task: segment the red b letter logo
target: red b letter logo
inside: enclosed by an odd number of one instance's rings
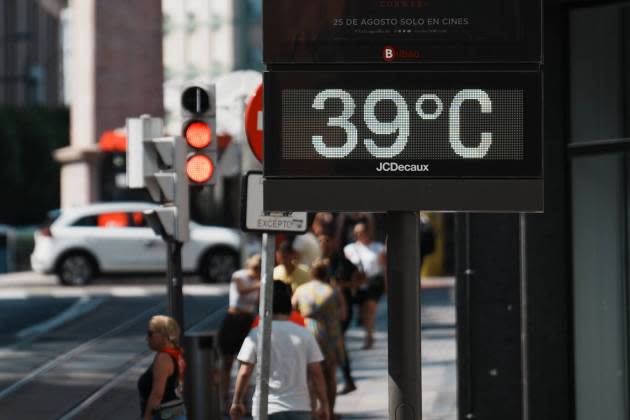
[[[385,46],[383,49],[383,60],[387,62],[389,62],[393,61],[396,57],[396,50],[394,47],[390,46]]]

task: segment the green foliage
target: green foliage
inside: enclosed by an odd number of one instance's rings
[[[22,108],[0,107],[0,223],[16,225],[39,223],[44,220],[46,212],[59,206],[60,186],[60,164],[53,159],[53,150],[69,145],[69,111],[64,109]]]

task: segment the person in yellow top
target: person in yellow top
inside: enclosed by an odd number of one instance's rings
[[[290,241],[285,241],[279,246],[275,256],[277,265],[274,269],[273,274],[273,280],[279,280],[291,286],[293,293],[300,286],[310,280],[309,267],[298,263],[297,255]]]

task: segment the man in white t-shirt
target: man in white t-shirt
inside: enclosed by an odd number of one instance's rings
[[[309,378],[314,386],[315,395],[319,401],[315,415],[317,419],[329,420],[328,411],[328,404],[323,373],[321,367],[323,356],[311,331],[288,320],[292,310],[291,301],[291,287],[280,281],[274,281],[273,311],[268,406],[269,420],[311,420],[312,416],[308,382]],[[246,338],[237,357],[241,364],[236,381],[233,403],[229,413],[233,420],[238,420],[246,413],[243,400],[248,383],[257,361],[257,340],[258,328],[254,328]],[[253,395],[253,410],[254,418],[258,418],[259,398],[258,388]]]

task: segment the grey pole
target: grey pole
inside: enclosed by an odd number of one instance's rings
[[[417,420],[422,419],[420,323],[420,292],[418,216],[416,212],[388,212],[386,217],[387,225],[387,288],[388,310],[388,359],[389,381],[389,420]]]
[[[522,365],[523,391],[522,395],[523,399],[523,420],[529,420],[529,390],[528,337],[528,309],[527,286],[527,213],[519,213],[519,219],[520,241],[520,251],[521,303],[521,338],[522,358],[521,363]]]
[[[214,380],[214,373],[220,369],[216,333],[212,331],[187,331],[183,342],[187,365],[184,382],[184,399],[186,403],[187,415],[187,420],[198,420],[219,419],[223,418],[221,414],[221,402],[219,385]]]
[[[167,289],[169,305],[168,308],[168,314],[176,320],[179,325],[182,332],[182,339],[184,330],[183,297],[183,282],[181,256],[182,243],[174,240],[166,240],[167,250],[167,271],[166,275],[167,281]]]
[[[259,420],[267,420],[268,416],[268,400],[270,361],[271,326],[272,318],[273,294],[273,274],[275,251],[275,234],[263,233],[262,262],[262,279],[260,293],[259,313],[260,321],[258,329],[257,356],[257,366],[256,389],[259,390]]]

